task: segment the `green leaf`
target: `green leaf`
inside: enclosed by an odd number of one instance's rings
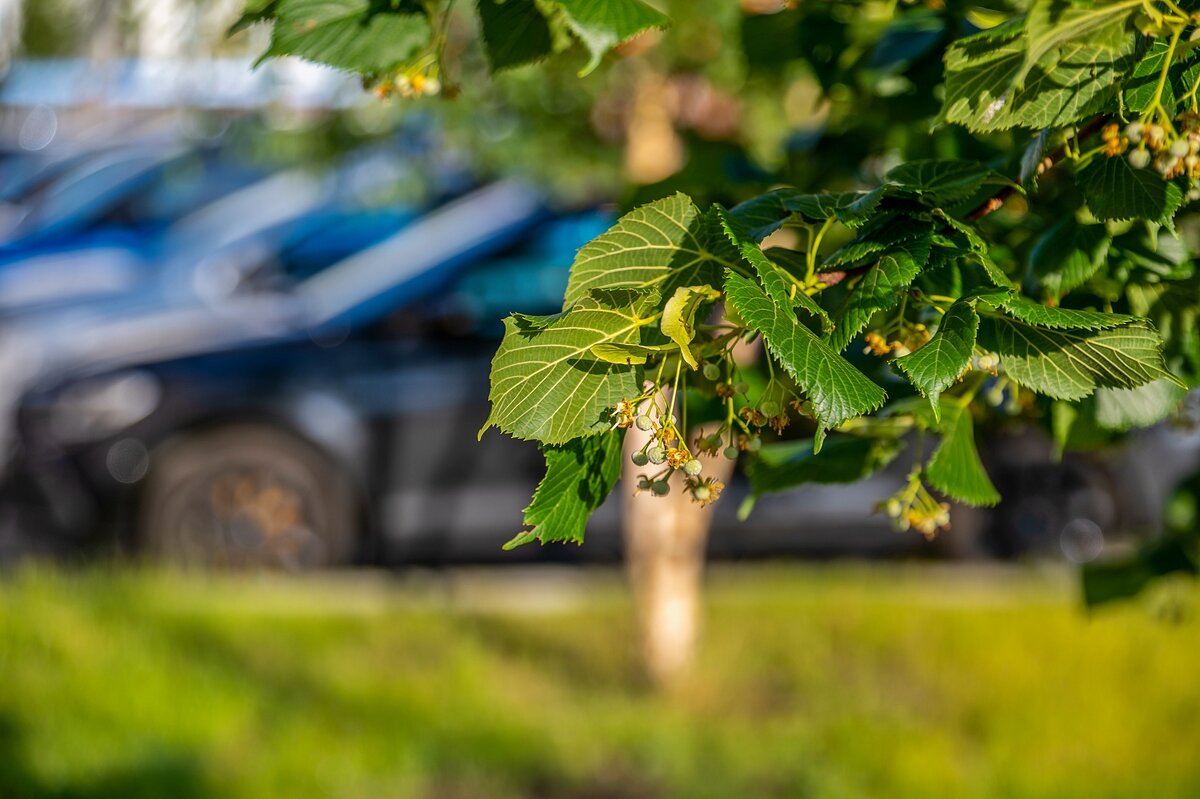
[[[1045,305],[1018,295],[1010,295],[1001,300],[999,304],[1010,316],[1032,325],[1057,329],[1076,329],[1099,330],[1116,327],[1136,321],[1135,317],[1121,314],[1059,308]]]
[[[278,0],[275,9],[276,18],[270,47],[262,58],[291,55],[353,72],[366,73],[390,70],[410,60],[425,48],[433,34],[427,18],[416,4],[404,3],[401,10],[378,10],[372,0]]]
[[[798,217],[807,223],[822,223],[832,218],[851,228],[855,228],[863,224],[879,204],[885,192],[882,187],[869,192],[806,193],[794,188],[781,188],[760,195],[738,205],[731,209],[730,214],[743,225],[754,239],[760,241],[793,217]]]
[[[477,0],[484,48],[493,72],[535,62],[552,54],[556,48],[556,41],[551,25],[536,0]]]
[[[1179,407],[1187,393],[1186,389],[1169,380],[1161,379],[1136,388],[1130,389],[1103,388],[1096,391],[1096,421],[1103,428],[1122,432],[1135,428],[1149,427],[1165,419]]]
[[[807,270],[805,254],[782,248],[773,247],[763,252],[772,262],[792,275],[804,275]],[[832,330],[833,324],[828,312],[811,296],[800,290],[796,290],[792,299],[792,305],[803,309],[820,321],[822,331],[826,333]]]
[[[866,260],[870,256],[887,250],[915,239],[929,239],[932,229],[929,224],[903,215],[881,216],[861,230],[855,238],[840,247],[826,258],[821,267],[821,271],[830,271]]]
[[[887,191],[883,186],[870,191],[811,194],[799,194],[785,200],[785,205],[790,208],[803,219],[810,222],[823,222],[833,217],[847,227],[856,228],[862,225],[876,209]]]
[[[1046,54],[1019,82],[1028,51],[1020,19],[954,43],[945,51],[945,95],[941,119],[981,133],[1018,127],[1034,129],[1062,127],[1106,110],[1115,98],[1118,85],[1132,65],[1135,34],[1122,34],[1116,47],[1103,30],[1096,37],[1068,42]]]
[[[933,337],[921,348],[894,361],[923,395],[929,398],[935,417],[939,414],[939,398],[941,393],[953,384],[967,367],[972,356],[979,324],[979,318],[970,302],[959,301],[953,304],[942,317],[937,330]]]
[[[1100,157],[1095,159],[1078,174],[1077,181],[1093,214],[1100,220],[1144,219],[1171,227],[1174,215],[1183,203],[1184,193],[1177,182],[1165,180],[1152,169],[1135,169],[1122,157]]]
[[[1141,113],[1149,107],[1154,98],[1160,75],[1170,47],[1169,37],[1161,37],[1151,41],[1149,48],[1136,65],[1124,89],[1124,101],[1128,110],[1135,113]],[[1161,101],[1166,109],[1173,109],[1176,101],[1172,80],[1166,80],[1163,85]],[[1179,72],[1184,65],[1180,64],[1174,71]]]
[[[812,439],[765,444],[745,468],[753,493],[757,495],[788,490],[804,484],[829,484],[854,482],[867,477],[891,463],[905,446],[901,440],[841,435],[835,435],[824,446],[819,454],[815,453]]]
[[[506,333],[493,361],[491,377],[491,414],[483,430],[492,425],[518,438],[538,440],[548,444],[559,444],[604,430],[610,425],[610,412],[619,400],[637,396],[641,389],[641,370],[636,365],[611,363],[594,356],[593,347],[605,344],[641,344],[643,328],[649,326],[655,336],[649,299],[636,297],[633,292],[598,292],[577,302],[571,310],[551,317],[511,316],[505,320]]]
[[[1083,284],[1094,275],[1107,258],[1112,239],[1104,225],[1080,225],[1074,217],[1068,216],[1054,225],[1042,235],[1030,253],[1030,263],[1033,273],[1051,296],[1060,296]]]
[[[792,281],[782,273],[779,267],[766,256],[755,240],[742,224],[727,211],[719,206],[715,206],[715,211],[729,240],[739,253],[743,261],[754,269],[771,299],[783,307],[792,306]]]
[[[619,478],[621,470],[621,453],[624,436],[622,432],[579,438],[562,445],[542,447],[548,468],[524,514],[524,523],[532,528],[516,536],[504,545],[506,551],[536,540],[544,544],[548,542],[571,542],[582,545],[587,520],[609,495]]]
[[[879,261],[856,280],[834,316],[835,329],[827,339],[834,351],[841,352],[865,328],[874,314],[895,306],[916,277],[927,260],[930,252],[929,238],[925,237],[899,244],[880,257]]]
[[[1117,49],[1123,39],[1124,28],[1132,14],[1143,5],[1142,0],[1102,0],[1083,3],[1066,0],[1034,0],[1028,12],[1025,27],[1025,42],[1026,48],[1023,65],[1015,81],[1018,85],[1044,57],[1067,45],[1076,45],[1086,42],[1100,48]]]
[[[570,307],[596,289],[655,289],[667,297],[681,286],[719,283],[724,268],[733,265],[736,258],[716,219],[701,212],[685,194],[676,194],[639,207],[622,216],[613,227],[583,247],[574,260],[564,300],[564,308]]]
[[[888,180],[920,195],[933,206],[949,205],[968,199],[986,184],[1010,184],[1008,180],[978,162],[958,159],[927,159],[907,162],[892,169],[886,176]]]
[[[695,336],[694,326],[696,313],[703,303],[712,301],[720,297],[720,292],[707,285],[678,288],[665,304],[662,314],[660,326],[662,333],[677,344],[684,360],[693,370],[698,369],[698,364],[690,349],[690,345]]]
[[[718,206],[716,210],[730,241],[742,256],[743,260],[754,268],[769,296],[782,307],[800,307],[821,321],[822,329],[827,331],[832,328],[832,322],[828,314],[812,297],[800,290],[793,277],[797,268],[801,276],[806,275],[807,265],[799,262],[806,258],[803,254],[777,248],[771,248],[772,257],[763,251],[743,225],[728,212]]]
[[[630,343],[605,343],[592,346],[589,351],[597,359],[610,363],[628,365],[644,365],[649,358],[667,351],[667,346],[661,345],[650,346]]]
[[[1006,289],[1011,289],[1015,286],[1012,281],[993,260],[990,255],[990,246],[981,236],[972,224],[954,217],[942,210],[936,209],[934,215],[941,218],[956,232],[960,234],[966,239],[968,247],[966,257],[977,262],[984,270],[988,278],[995,286]]]
[[[885,392],[834,351],[812,331],[800,324],[790,308],[781,307],[762,291],[752,279],[742,277],[730,271],[726,275],[726,295],[729,302],[747,325],[762,334],[768,349],[802,388],[813,405],[819,424],[823,427],[835,427],[845,421],[878,408],[886,398]]]
[[[1007,374],[1022,385],[1056,399],[1076,400],[1091,395],[1098,387],[1134,388],[1161,378],[1173,379],[1166,369],[1161,351],[1162,343],[1157,333],[1145,323],[1139,322],[1097,331],[1057,330],[1033,326],[1021,321],[997,316],[983,319],[979,337],[982,344],[1000,355],[1001,365]]]
[[[639,0],[553,0],[554,4],[560,9],[570,30],[583,42],[590,55],[589,61],[580,74],[584,75],[594,70],[607,52],[620,43],[647,30],[666,27],[670,22],[667,17]]]
[[[1170,366],[1194,384],[1200,380],[1200,337],[1196,333],[1200,323],[1200,273],[1183,280],[1162,281],[1150,284],[1131,284],[1125,287],[1132,311],[1151,319],[1165,339]]]
[[[945,400],[940,403],[941,408],[939,429],[943,439],[925,469],[924,474],[927,481],[939,491],[961,502],[974,506],[991,506],[999,502],[1000,496],[984,469],[979,457],[974,437],[973,423],[969,408],[957,402]]]

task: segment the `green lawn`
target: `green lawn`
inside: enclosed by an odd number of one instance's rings
[[[1200,796],[1200,622],[1161,622],[1142,602],[1086,614],[1077,604],[1071,574],[1024,571],[953,570],[928,567],[770,567],[715,570],[711,575],[704,655],[695,675],[667,696],[644,689],[632,664],[628,602],[615,572],[519,572],[390,578],[370,572],[316,580],[199,578],[167,574],[23,571],[0,578],[0,797],[233,798],[427,797],[441,799],[676,797],[858,797],[1153,798]]]

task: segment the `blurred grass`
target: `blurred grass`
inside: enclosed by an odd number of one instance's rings
[[[387,797],[430,798],[599,797],[1054,797],[1196,797],[1200,791],[1200,660],[1196,621],[1166,624],[1135,603],[1088,614],[1079,608],[1070,574],[892,566],[776,567],[716,570],[710,575],[704,656],[695,675],[667,695],[653,695],[636,678],[628,601],[616,572],[486,572],[393,579],[368,573],[316,579],[210,578],[165,573],[22,570],[0,579],[0,796],[80,798]]]

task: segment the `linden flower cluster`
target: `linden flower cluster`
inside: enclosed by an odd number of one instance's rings
[[[976,352],[973,356],[971,362],[968,367],[987,373],[996,377],[999,373],[1000,358],[996,353],[988,352]]]
[[[910,325],[904,324],[898,332],[898,337],[889,341],[885,335],[877,331],[870,331],[863,336],[867,346],[863,349],[864,354],[872,354],[879,357],[893,354],[897,357],[902,357],[909,354],[929,341],[931,336],[926,326],[920,323]]]
[[[928,540],[932,540],[942,531],[950,529],[950,505],[933,497],[925,487],[918,474],[913,474],[904,489],[880,504],[877,509],[882,510],[892,521],[894,527],[899,533],[913,528]]]
[[[718,453],[728,439],[728,444],[724,449],[724,456],[734,461],[743,451],[756,452],[762,447],[761,430],[767,426],[777,434],[782,434],[792,423],[792,411],[802,416],[813,417],[811,404],[796,396],[793,390],[772,377],[763,395],[756,404],[745,405],[735,415],[733,401],[737,395],[745,396],[749,390],[747,383],[717,382],[714,388],[717,396],[726,402],[729,410],[727,421],[715,432],[708,436],[698,438],[695,443],[698,450],[713,455]],[[705,375],[709,377],[708,364],[705,368]]]
[[[1176,121],[1177,128],[1160,125],[1150,122],[1133,121],[1122,130],[1117,124],[1109,124],[1102,129],[1101,135],[1105,154],[1112,157],[1127,153],[1128,162],[1136,169],[1142,169],[1152,166],[1163,178],[1168,180],[1185,175],[1194,182],[1200,179],[1200,115],[1189,113],[1180,116]]]
[[[442,92],[442,85],[436,74],[436,69],[428,66],[417,66],[403,69],[390,79],[386,78],[375,86],[375,93],[381,99],[387,99],[393,96],[397,96],[406,99],[412,99],[424,96],[436,96]]]
[[[773,400],[764,400],[756,407],[745,407],[738,414],[748,426],[760,429],[765,426],[769,426],[776,434],[781,434],[791,424],[791,418],[786,409]],[[753,451],[759,448],[761,441],[756,435],[744,435],[739,438],[739,449]],[[792,407],[800,412],[800,405],[798,400],[793,400]],[[751,440],[758,440],[758,444],[750,445]]]
[[[632,462],[637,466],[655,465],[665,467],[653,475],[639,475],[637,491],[648,491],[655,496],[666,496],[672,490],[669,481],[672,474],[680,470],[685,476],[684,485],[692,501],[704,506],[717,501],[725,485],[715,478],[701,478],[703,466],[691,453],[682,440],[675,417],[668,408],[659,406],[657,401],[650,402],[649,413],[640,413],[636,405],[649,397],[643,397],[636,401],[622,399],[613,410],[614,429],[635,426],[640,430],[651,433],[650,439],[642,448],[631,455]]]

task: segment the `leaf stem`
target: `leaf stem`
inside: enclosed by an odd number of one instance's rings
[[[816,266],[816,259],[819,247],[824,236],[835,220],[831,215],[824,223],[815,235],[811,236],[808,249],[806,253],[806,270],[805,285],[813,285]]]
[[[678,395],[678,388],[681,372],[682,363],[683,362],[681,357],[678,362],[672,387],[671,407],[673,407]]]
[[[1177,45],[1183,31],[1183,26],[1175,26],[1173,30],[1164,59],[1163,65],[1156,85],[1152,101],[1148,109],[1152,115],[1155,110],[1160,114],[1163,124],[1172,134],[1175,132],[1168,113],[1162,104],[1162,95],[1166,85]]]
[[[1097,155],[1106,150],[1106,145],[1101,145],[1081,154],[1077,153],[1073,158],[1077,163],[1079,168],[1085,166]]]

